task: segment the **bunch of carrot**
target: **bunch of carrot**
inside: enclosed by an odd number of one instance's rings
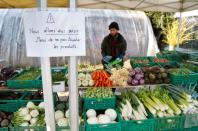
[[[112,87],[113,82],[110,80],[110,76],[106,71],[102,70],[97,70],[95,71],[91,74],[92,78],[94,81],[94,86],[97,87]]]

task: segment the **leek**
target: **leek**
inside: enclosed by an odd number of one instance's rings
[[[143,103],[150,112],[154,115],[156,115],[156,110],[149,104],[145,102]]]

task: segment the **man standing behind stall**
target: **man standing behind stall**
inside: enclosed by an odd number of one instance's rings
[[[126,40],[124,38],[119,32],[119,27],[117,23],[116,22],[112,22],[109,26],[110,34],[105,37],[102,43],[101,48],[102,51],[101,51],[103,59],[102,60],[103,65],[105,64],[109,64],[111,62],[115,60],[121,60],[123,65],[123,59],[125,55],[125,53],[127,46]]]

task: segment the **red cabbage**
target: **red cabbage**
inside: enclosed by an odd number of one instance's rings
[[[143,71],[139,68],[135,68],[134,70],[136,74],[138,74],[142,72]]]
[[[137,81],[139,80],[133,79],[132,81],[132,85],[138,85],[139,82]]]
[[[133,77],[135,75],[135,71],[133,70],[129,72],[129,76]]]
[[[127,82],[129,84],[131,84],[132,80],[132,77],[129,76]]]
[[[144,84],[145,82],[144,78],[143,80],[142,78],[139,82],[140,84]]]
[[[144,76],[141,74],[136,74],[135,77],[136,80],[141,80]]]

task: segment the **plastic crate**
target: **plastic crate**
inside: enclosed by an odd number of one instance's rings
[[[0,100],[0,110],[6,112],[14,112],[19,108],[21,107],[21,104],[17,102],[24,97],[25,93],[20,93],[20,97],[16,100]],[[0,95],[2,93],[6,94],[4,93],[11,93],[7,91],[3,91],[1,93],[0,91]]]
[[[7,81],[7,84],[8,88],[14,89],[15,88],[22,88],[20,89],[27,88],[42,88],[42,82],[43,81],[39,80],[40,76],[39,74],[34,80],[15,80],[15,78],[25,73],[26,72],[30,71],[29,70],[25,70],[20,73],[16,75],[11,79]]]
[[[8,127],[2,127],[4,128],[0,128],[0,131],[9,131]]]
[[[154,58],[150,58],[150,61],[153,63],[155,63],[155,65],[158,65],[162,67],[166,65],[171,65],[172,64],[171,61],[166,58],[157,58],[160,59],[167,59],[167,62],[155,62],[154,59],[158,57],[152,57]]]
[[[156,65],[155,63],[150,61],[150,59],[153,57],[130,57],[130,61],[131,65],[133,68],[140,67],[148,67]],[[136,60],[148,60],[148,63],[137,63]]]
[[[65,91],[65,79],[64,77],[64,80],[60,81],[58,81],[52,82],[53,93],[54,92],[61,92]],[[52,67],[51,69],[51,73],[57,72],[61,72],[65,74],[66,77],[66,75],[68,72],[67,68],[63,66],[60,67]],[[41,75],[38,79],[40,84],[41,84],[41,88],[42,86],[42,77]]]
[[[56,127],[56,131],[70,131],[70,127]],[[79,127],[79,131],[85,131],[85,125],[80,125]]]
[[[122,131],[154,131],[155,128],[154,123],[155,125],[155,121],[154,119],[140,120],[136,121],[138,120],[130,120],[128,121],[122,120],[121,116],[119,114],[119,118],[121,122],[121,125]]]
[[[181,63],[180,66],[181,67],[189,69],[193,71],[194,72],[198,73],[198,66],[190,63]]]
[[[198,126],[190,128],[186,128],[182,130],[184,131],[198,131]]]
[[[47,127],[42,127],[38,126],[34,127],[21,127],[18,126],[14,127],[9,127],[10,131],[47,131],[46,128]]]
[[[121,121],[120,123],[118,116],[116,120],[117,122],[116,123],[102,124],[89,124],[86,122],[85,121],[86,125],[85,123],[86,127],[86,131],[121,131]],[[84,119],[87,120],[85,113],[84,114]]]
[[[158,118],[155,118],[155,130],[159,131],[163,130],[161,131],[166,130],[172,130],[183,129],[184,127],[185,116],[176,116],[172,117]]]
[[[110,98],[83,98],[84,104],[84,110],[89,109],[102,110],[110,108],[115,108],[116,102],[116,97],[114,96]]]
[[[172,74],[170,72],[170,75],[171,83],[175,85],[188,84],[192,83],[196,83],[198,80],[198,73],[186,74],[176,74],[178,75]]]
[[[198,62],[198,53],[193,53],[189,55],[189,60],[193,61]]]
[[[174,61],[181,62],[184,57],[184,55],[176,51],[163,51],[165,52],[158,53],[157,56],[159,58],[165,58],[171,61]]]
[[[185,122],[184,128],[185,126],[185,128],[198,127],[198,114],[186,114],[185,117],[186,115]]]

